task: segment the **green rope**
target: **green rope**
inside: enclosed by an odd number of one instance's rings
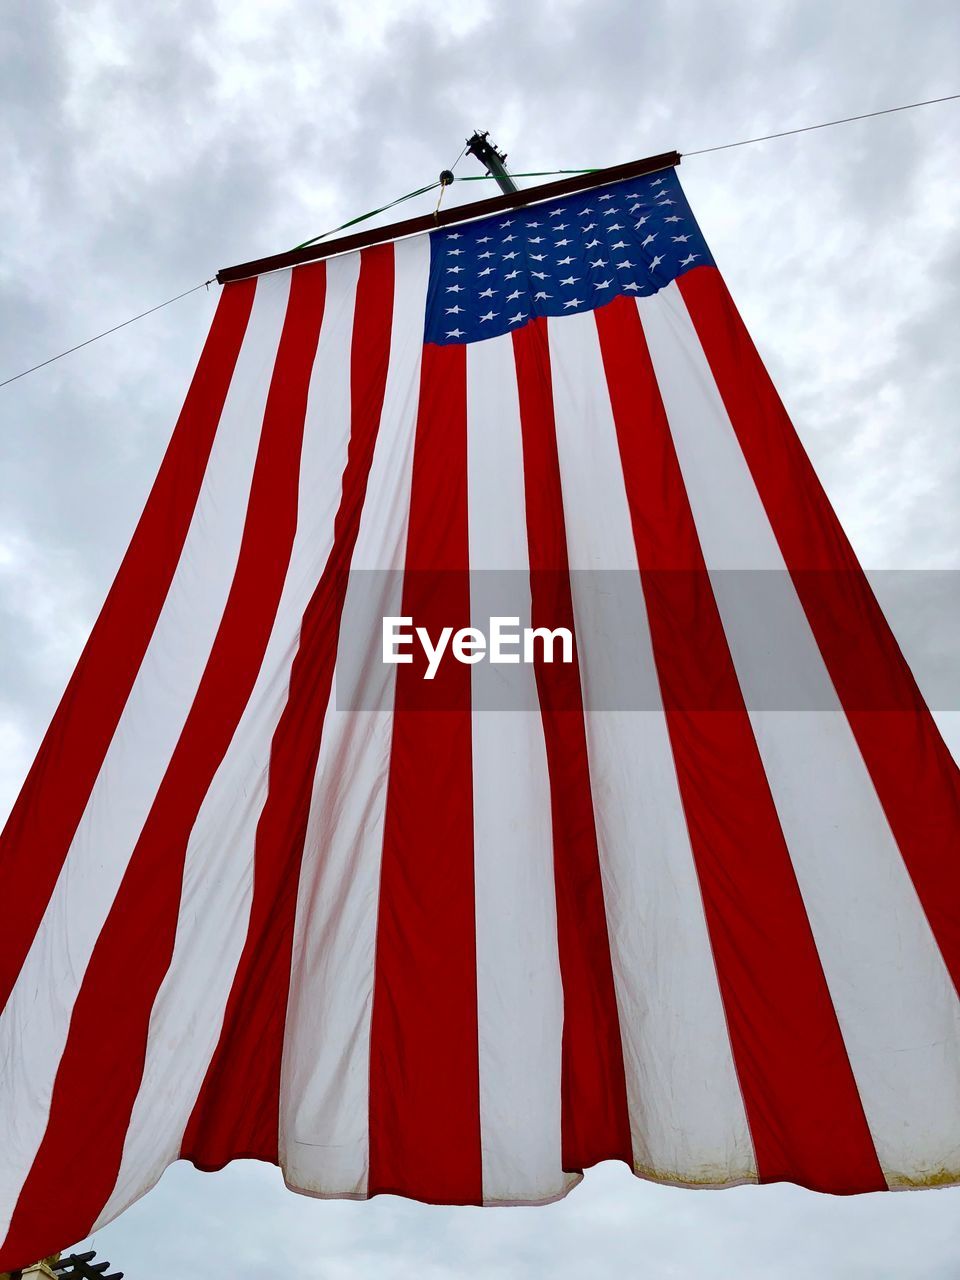
[[[577,174],[599,172],[598,168],[585,168],[581,169],[565,169],[550,171],[531,171],[508,174],[511,178],[537,176],[549,176],[569,174]],[[465,175],[454,179],[459,182],[471,181],[494,180],[493,175],[485,174],[483,175]]]
[[[308,247],[329,236],[365,221],[397,205],[426,193],[439,186],[440,182],[434,182],[397,198],[385,205],[365,213],[296,246],[296,250]],[[512,177],[549,176],[597,172],[597,169],[589,168],[587,169],[564,169],[552,171],[535,171],[511,174]],[[456,177],[456,182],[494,180],[491,174]]]
[[[294,247],[298,249],[307,247],[335,233],[367,220],[403,202],[435,189],[440,183],[436,181],[404,195],[380,207],[352,219],[338,226],[310,239]]]

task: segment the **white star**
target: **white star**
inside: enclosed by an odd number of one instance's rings
[[[478,277],[484,277],[494,272],[494,267],[488,267],[478,273]]]
[[[585,248],[588,249],[595,247],[602,242],[596,238],[586,243]]]
[[[533,221],[531,222],[527,222],[526,225],[529,228],[535,228],[542,224],[538,221]]]
[[[565,230],[569,224],[555,224],[553,230],[556,231],[558,230],[561,231]]]
[[[501,229],[505,228],[513,224],[515,220],[510,218],[499,224]]]
[[[592,207],[587,207],[580,211],[580,216],[585,216],[593,212]]]
[[[690,238],[690,234],[682,234],[684,235],[671,236],[671,240],[676,243],[686,243]]]
[[[614,198],[613,194],[608,193],[600,196],[597,198],[601,201],[606,201],[610,200]]]
[[[528,238],[528,243],[533,244],[538,244],[542,242],[544,237],[539,236]]]
[[[511,242],[517,238],[512,234],[510,234],[503,238],[502,243],[506,243]]]
[[[498,290],[489,287],[479,293],[479,297],[484,298],[491,298]]]
[[[691,253],[685,259],[680,262],[680,266],[683,267],[691,263],[701,255],[697,254]]]
[[[465,269],[459,266],[458,266],[454,266],[446,269],[448,273],[453,273],[455,274],[460,272]]]
[[[494,255],[493,251],[486,251],[478,256],[480,260],[488,259],[493,257]]]
[[[530,275],[538,279],[543,280],[547,278],[547,274],[543,272],[537,271],[531,271]]]
[[[477,242],[479,244],[483,244],[488,242],[493,238],[489,235],[478,239]]]
[[[676,215],[671,215],[663,220],[667,223],[674,223],[682,221],[682,218]]]
[[[606,266],[607,262],[601,258],[590,262],[591,268],[600,268]]]
[[[635,282],[629,282],[631,283],[626,283],[622,286],[624,290],[637,290],[641,287]]]
[[[510,280],[515,279],[520,273],[519,269],[514,269],[514,270],[506,274],[505,279]]]
[[[567,265],[574,260],[572,256],[568,256],[563,259],[557,260],[557,265]]]
[[[608,288],[612,281],[608,279],[596,284],[595,282],[594,287],[596,289],[603,289]]]
[[[515,300],[521,296],[521,290],[516,290],[507,296],[507,301],[511,301]]]
[[[563,207],[556,207],[548,212],[548,216],[552,217],[557,216],[561,216],[563,213]]]
[[[518,251],[512,251],[503,255],[502,256],[505,261],[515,259],[518,255]]]
[[[597,224],[595,222],[591,222],[582,228],[584,234],[596,228]]]
[[[492,310],[480,317],[480,321],[483,322],[492,320],[498,313],[494,313]]]
[[[616,265],[618,269],[624,269],[633,267],[635,265],[628,259],[618,263]]]
[[[573,276],[560,280],[560,284],[564,286],[571,285],[581,278],[577,277],[571,277]]]
[[[649,215],[643,215],[634,225],[635,229],[639,230],[649,219]]]
[[[534,300],[549,299],[552,295],[547,294],[546,292],[541,291],[534,294]]]
[[[625,193],[625,198],[630,199],[639,199],[642,193],[638,193]]]
[[[446,238],[450,240],[455,240],[461,238],[460,233],[449,233]]]
[[[656,207],[661,207],[670,206],[676,203],[669,199],[660,199]]]
[[[526,318],[526,313],[519,312],[514,316],[509,318],[509,323],[512,324],[520,322],[522,319]]]
[[[462,287],[456,284],[451,286],[447,286],[445,292],[458,292],[462,291]]]
[[[631,214],[636,212],[640,208],[642,207],[642,203],[638,201],[631,206],[630,207],[629,211]]]
[[[641,247],[646,247],[653,242],[653,241],[659,233],[650,233],[641,243]]]
[[[605,211],[604,212],[603,216],[610,216],[618,214],[620,210],[613,208],[610,209]]]
[[[458,328],[446,332],[446,337],[451,338],[457,338],[463,335],[465,333]]]
[[[456,256],[461,255],[464,251],[459,249],[449,250],[447,256]]]
[[[663,256],[656,255],[653,259],[650,264],[650,270],[655,269],[663,260]]]
[[[540,253],[542,254],[533,254],[529,255],[531,259],[539,262],[544,260],[546,258],[546,254]]]
[[[555,243],[555,247],[560,247],[568,245],[571,241],[567,238],[563,238]]]
[[[610,246],[614,250],[619,249],[624,247],[628,247],[628,243],[621,240],[614,243]]]
[[[462,310],[458,305],[453,306],[445,309],[446,314],[458,314]]]
[[[611,232],[616,231],[623,229],[622,224],[612,224],[606,229]]]
[[[564,303],[564,308],[570,308],[578,306],[582,304],[583,300],[578,298],[574,298],[569,300]]]
[[[665,181],[665,177],[660,177],[651,183],[652,186],[659,186]]]

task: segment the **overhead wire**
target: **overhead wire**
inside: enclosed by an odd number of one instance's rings
[[[111,327],[94,336],[0,382],[1,388],[92,343],[189,295],[215,282],[216,276],[211,278],[165,301]]]
[[[922,107],[960,100],[960,92],[935,98],[918,101],[878,110],[689,151],[681,153],[684,158],[703,155],[911,110]],[[208,280],[97,334],[0,382],[0,389],[137,321],[213,283],[217,277]],[[434,181],[301,243],[296,248],[306,248],[338,232],[365,221],[400,204],[424,194],[442,185],[439,181]],[[597,172],[597,168],[583,168],[513,173],[510,177],[528,177],[551,176]],[[455,176],[456,182],[492,180],[492,174]],[[454,170],[467,149],[466,144],[449,171]]]
[[[685,156],[695,156],[752,144],[832,127],[839,125],[910,110],[920,107],[953,101],[960,99],[960,92],[933,99],[929,99],[811,125],[791,129],[734,142],[722,144],[681,153]]]

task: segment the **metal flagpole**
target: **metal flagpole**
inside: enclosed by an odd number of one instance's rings
[[[478,159],[495,180],[502,191],[507,194],[517,192],[518,188],[505,169],[506,153],[499,150],[488,139],[488,131],[476,131],[467,141],[466,151]]]

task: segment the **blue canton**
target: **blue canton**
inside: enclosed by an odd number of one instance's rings
[[[674,169],[597,188],[550,203],[538,204],[431,233],[431,261],[424,341],[443,345],[462,344],[511,332],[539,316],[562,316],[595,309],[619,295],[640,296],[653,294],[693,267],[714,262],[687,203]]]

